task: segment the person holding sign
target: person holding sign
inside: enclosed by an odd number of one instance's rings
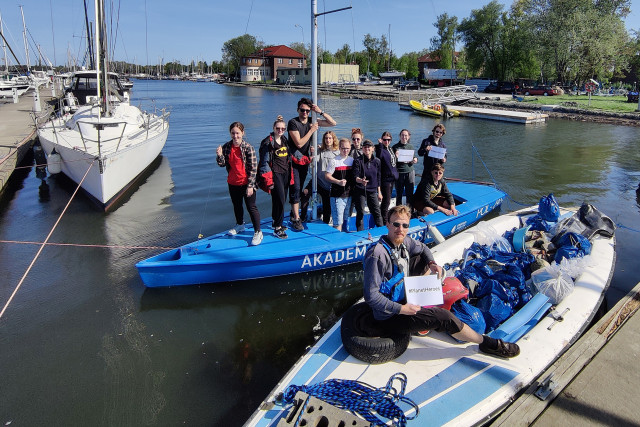
[[[411,134],[408,129],[402,129],[399,135],[400,141],[393,145],[392,149],[397,158],[397,170],[399,176],[395,183],[396,195],[396,205],[401,205],[403,194],[406,196],[406,204],[410,206],[412,205],[414,185],[415,181],[415,173],[413,165],[419,161],[415,155],[415,150],[413,146],[410,142]]]
[[[425,307],[407,302],[404,294],[395,296],[393,290],[400,288],[406,273],[419,271],[420,275],[427,271],[442,277],[442,268],[436,264],[432,254],[427,246],[407,236],[411,214],[410,208],[404,205],[398,205],[389,210],[387,225],[388,233],[368,249],[365,255],[364,266],[364,299],[372,309],[376,325],[384,330],[399,332],[416,333],[426,330],[445,331],[458,340],[479,344],[480,351],[488,354],[507,358],[516,356],[521,352],[518,345],[479,334],[449,311],[439,307]],[[391,292],[386,291],[393,288]]]
[[[458,215],[453,195],[449,190],[443,176],[445,168],[441,165],[437,163],[432,166],[429,177],[427,179],[426,171],[417,187],[414,196],[414,202],[413,207],[417,210],[420,215],[427,215],[438,211],[448,215]]]
[[[446,150],[446,145],[442,139],[446,132],[445,126],[440,123],[433,127],[432,131],[432,135],[423,140],[418,151],[418,155],[424,156],[423,180],[428,175],[431,168],[435,163],[443,164],[447,161]]]

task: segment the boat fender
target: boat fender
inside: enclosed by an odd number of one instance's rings
[[[61,172],[61,165],[62,159],[59,153],[57,153],[54,149],[49,155],[47,159],[47,168],[50,174],[57,174]]]

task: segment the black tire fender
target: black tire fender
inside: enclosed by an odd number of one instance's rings
[[[381,364],[395,359],[404,353],[408,346],[410,339],[410,333],[387,333],[375,327],[372,309],[366,302],[361,302],[349,308],[342,318],[341,325],[341,336],[343,345],[349,354],[362,361],[373,364]]]

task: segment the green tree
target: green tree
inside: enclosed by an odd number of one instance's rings
[[[335,60],[337,63],[344,64],[351,62],[352,58],[352,56],[351,49],[349,45],[345,43],[342,47],[343,48],[338,49],[334,55]]]
[[[438,16],[435,25],[438,34],[431,39],[431,44],[432,54],[439,57],[439,61],[438,68],[442,68],[446,69],[453,68],[453,60],[457,35],[458,20],[456,16],[450,17],[445,13]]]
[[[225,42],[222,47],[223,61],[229,65],[229,73],[238,75],[241,64],[241,58],[249,55],[257,51],[259,45],[255,37],[245,33],[244,35],[231,39]]]
[[[304,55],[308,62],[310,63],[311,54],[310,49],[310,45],[306,45],[301,42],[293,42],[288,46],[292,49]]]

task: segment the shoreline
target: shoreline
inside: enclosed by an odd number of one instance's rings
[[[518,101],[502,101],[501,98],[505,98],[509,95],[483,94],[477,98],[463,102],[459,105],[479,106],[494,109],[505,109],[528,112],[543,112],[553,118],[577,121],[586,121],[598,123],[640,127],[640,113],[619,113],[604,111],[597,111],[557,105],[527,104],[526,108]],[[366,99],[397,102],[399,93],[403,93],[390,86],[362,86],[348,87],[326,86],[318,85],[318,95],[331,95],[346,99]],[[225,85],[240,87],[254,87],[269,90],[287,91],[297,93],[310,93],[312,87],[303,85],[294,85],[286,87],[282,85],[248,82],[224,82]]]

